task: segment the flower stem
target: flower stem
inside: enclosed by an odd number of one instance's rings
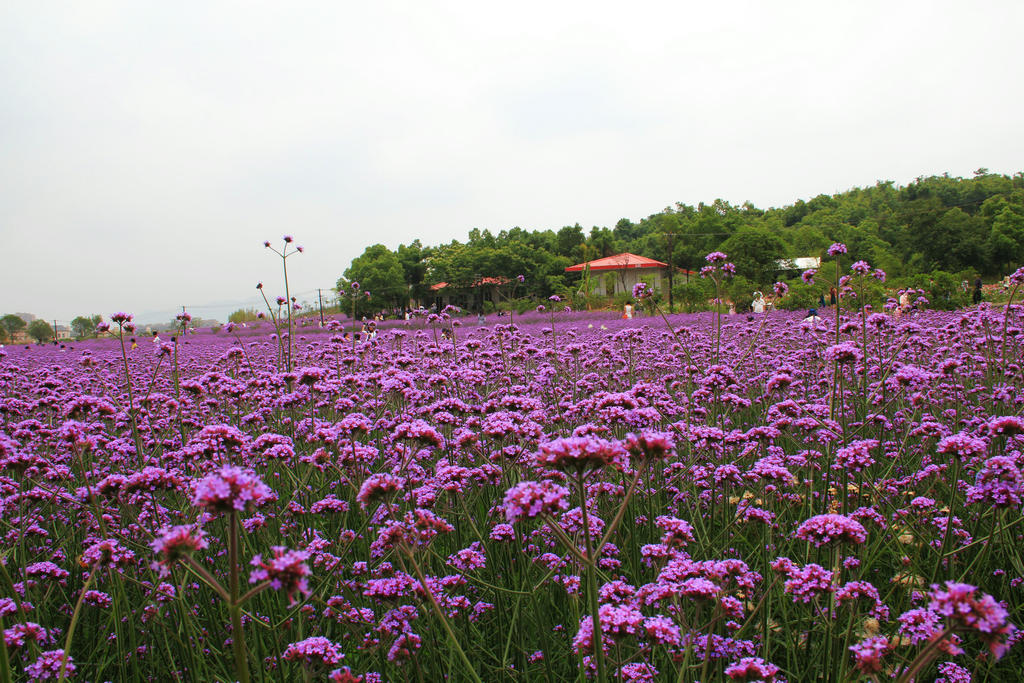
[[[646,464],[646,460],[642,460],[626,493],[619,509],[600,541],[594,552],[595,557],[599,555],[623,519],[627,507],[635,493],[638,483],[642,476]]]
[[[70,648],[75,630],[78,622],[85,594],[92,582],[98,569],[98,565],[94,565],[79,595],[71,620],[65,640],[58,679],[60,683],[66,680],[66,667],[69,657]],[[6,646],[4,646],[5,654],[6,659]]]
[[[932,581],[935,582],[939,573],[943,568],[943,562],[947,562],[947,568],[952,564],[952,560],[945,557],[951,535],[955,510],[956,497],[960,472],[960,459],[957,455],[953,455],[953,464],[952,473],[949,480],[950,491],[947,506],[947,515],[946,524],[939,553],[939,561],[936,563],[932,577]]]
[[[230,593],[222,586],[218,580],[214,577],[191,556],[187,556],[183,559],[189,566],[194,571],[212,588],[216,591],[221,598],[228,604],[231,600]]]
[[[477,683],[483,683],[472,664],[461,647],[456,636],[427,583],[424,575],[413,555],[412,551],[407,549],[405,554],[414,571],[435,614],[441,623],[449,641],[462,663],[471,679]]]
[[[129,402],[129,408],[128,412],[134,441],[136,448],[136,457],[140,463],[143,456],[141,439],[139,434],[134,403],[131,378],[124,341],[123,328],[119,325],[118,333],[126,382],[127,391]]]
[[[284,280],[286,295],[286,305],[288,308],[288,321],[287,319],[288,342],[286,356],[286,370],[292,370],[292,311],[293,307],[290,297],[290,293],[287,269],[287,254],[282,253],[282,260]]]
[[[917,675],[935,658],[938,649],[941,644],[954,630],[952,627],[947,627],[938,637],[931,640],[921,651],[913,661],[908,664],[903,674],[897,679],[897,683],[910,683],[916,680]]]
[[[8,651],[5,643],[0,643],[0,683],[11,683],[11,674]],[[0,617],[0,633],[4,631],[2,617]]]
[[[1020,285],[1016,283],[1011,291],[1005,308],[1004,315],[1002,337],[1002,345],[1001,354],[1004,365],[1006,362],[1007,332],[1012,302],[1017,291]]]
[[[230,598],[229,607],[232,629],[232,647],[234,655],[237,680],[241,683],[249,683],[250,679],[246,649],[242,622],[241,603],[239,599],[239,577],[240,569],[238,563],[239,524],[237,512],[231,511],[229,515],[229,594]]]
[[[585,484],[585,474],[581,471],[577,478],[577,486],[579,492],[585,543],[586,562],[585,569],[588,587],[588,595],[592,621],[594,655],[599,683],[603,683],[607,680],[605,666],[602,635],[599,610],[599,599],[596,570],[596,559],[594,555],[588,517]]]

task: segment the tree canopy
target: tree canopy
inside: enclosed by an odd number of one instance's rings
[[[96,328],[102,320],[101,315],[93,315],[91,316],[78,316],[71,321],[71,330],[74,337],[81,339],[92,337],[96,335]]]
[[[239,324],[255,321],[259,319],[258,311],[254,308],[244,308],[233,311],[228,317],[228,322]]]
[[[400,306],[406,303],[409,297],[409,286],[406,279],[407,273],[397,255],[382,244],[376,244],[367,248],[362,255],[354,259],[349,268],[344,271],[344,278],[338,280],[337,287],[339,292],[347,292],[352,282],[359,283],[361,293],[369,293],[373,300],[375,309],[385,306]]]
[[[677,203],[638,221],[622,218],[611,227],[594,226],[587,230],[577,224],[556,229],[532,230],[515,227],[497,232],[472,228],[466,240],[426,247],[417,240],[394,251],[376,243],[354,260],[339,285],[355,280],[389,304],[402,304],[411,297],[423,301],[433,283],[443,282],[465,288],[481,277],[527,277],[521,293],[539,297],[570,294],[578,289],[580,274],[564,272],[566,266],[623,252],[637,253],[691,271],[702,267],[705,253],[724,250],[753,285],[766,286],[778,275],[774,266],[778,259],[822,256],[832,242],[846,242],[851,260],[863,259],[887,271],[891,277],[908,277],[935,271],[992,276],[1005,274],[1024,263],[1024,173],[1005,176],[979,169],[973,177],[922,176],[903,188],[888,180],[763,211],[749,202],[737,206],[721,199],[695,206]]]
[[[27,333],[40,344],[53,338],[54,334],[53,329],[49,323],[41,319],[37,319],[29,323]]]
[[[14,314],[5,314],[0,320],[0,324],[6,331],[9,337],[13,338],[15,334],[26,328],[27,324],[25,320]]]

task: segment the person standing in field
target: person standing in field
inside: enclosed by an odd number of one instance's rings
[[[972,295],[972,302],[975,304],[979,304],[982,299],[982,287],[983,283],[980,277],[977,277],[974,284],[975,289]]]
[[[765,312],[765,301],[762,292],[758,291],[753,291],[752,309],[753,313],[757,314]]]
[[[896,318],[901,317],[905,313],[910,310],[911,306],[909,292],[908,290],[904,290],[899,294],[898,305],[896,311]]]

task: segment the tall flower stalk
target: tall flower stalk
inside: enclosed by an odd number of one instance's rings
[[[1024,282],[1024,266],[1016,270],[1009,278],[1012,286],[1007,303],[1004,310],[1004,315],[1002,335],[1002,341],[1001,356],[1004,364],[1007,363],[1006,349],[1007,351],[1008,328],[1013,300],[1019,288]]]
[[[700,271],[701,277],[710,278],[715,285],[715,340],[714,355],[715,363],[719,363],[721,352],[722,308],[723,304],[722,295],[722,288],[723,278],[735,276],[736,270],[735,265],[727,260],[728,256],[724,252],[717,251],[709,253],[705,257],[707,264]]]
[[[557,352],[557,342],[556,321],[555,317],[556,313],[555,307],[562,301],[561,297],[557,295],[551,295],[549,298],[550,305],[548,307],[549,318],[551,327],[552,343],[552,349]],[[571,312],[571,308],[568,306],[564,306],[563,312]],[[543,310],[545,306],[538,306],[539,311]]]
[[[352,321],[351,340],[352,351],[354,355],[356,351],[356,333],[357,308],[358,300],[362,299],[369,300],[371,297],[371,292],[362,290],[360,283],[357,281],[352,281],[347,288],[339,286],[338,295],[349,300],[350,308],[350,320]]]
[[[241,569],[239,552],[240,532],[239,513],[259,507],[276,498],[274,494],[259,477],[250,471],[235,466],[225,466],[196,482],[193,488],[192,503],[210,514],[226,514],[228,519],[227,541],[228,545],[228,589],[224,589],[214,577],[204,570],[198,572],[225,600],[231,623],[232,649],[237,680],[246,683],[250,680],[248,657],[242,620],[242,605],[257,592],[252,590],[244,596],[240,596],[240,577]],[[173,551],[184,544],[190,551],[202,547],[197,543],[183,544],[180,535],[168,537],[177,541],[172,545],[168,545],[167,536],[161,549],[172,559],[177,558]],[[193,568],[201,569],[201,565],[188,557]]]
[[[185,335],[192,318],[187,312],[184,311],[176,316],[177,328],[176,326],[177,334],[173,336],[173,361],[172,378],[176,401],[180,404],[181,398],[180,375],[179,352],[179,339]],[[180,411],[178,417],[179,428],[181,431],[182,443],[184,443],[184,434]]]
[[[128,361],[128,356],[125,341],[125,334],[134,334],[137,328],[133,321],[133,315],[126,313],[118,312],[111,315],[111,320],[118,325],[117,331],[126,385],[126,390],[128,401],[128,413],[132,431],[133,439],[136,449],[136,457],[141,461],[143,455],[141,438],[139,432],[132,385],[132,379]]]
[[[283,304],[287,307],[287,322],[286,326],[287,342],[281,342],[281,346],[284,356],[284,367],[289,370],[293,368],[292,350],[293,322],[293,310],[296,306],[295,300],[291,297],[287,265],[288,258],[304,251],[302,246],[291,246],[294,241],[293,237],[286,234],[283,238],[284,245],[280,250],[272,246],[269,241],[264,241],[264,247],[271,250],[281,258],[282,264],[285,293]],[[283,322],[279,315],[276,320],[279,324]],[[269,310],[270,306],[264,293],[264,298]],[[280,340],[281,332],[278,328],[278,335]],[[262,294],[262,286],[258,287]],[[272,309],[271,311],[272,319],[274,318]],[[278,300],[279,306],[282,301]]]
[[[250,679],[247,654],[243,629],[240,598],[239,533],[239,525],[237,512],[233,510],[229,513],[229,532],[228,536],[229,544],[229,608],[232,630],[232,648],[235,660],[236,674],[240,683],[247,683]]]

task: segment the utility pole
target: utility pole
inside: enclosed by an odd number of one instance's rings
[[[476,305],[477,309],[477,312],[482,313],[483,309],[483,276],[478,273],[474,275],[475,284],[474,285],[477,289],[476,296],[472,298],[477,299]]]
[[[669,267],[668,271],[669,291],[669,309],[670,313],[674,313],[673,286],[674,265],[673,260],[673,252],[675,233],[673,232],[669,232],[665,234],[668,239],[668,255]]]
[[[320,327],[322,328],[324,325],[323,302],[322,297],[322,293],[320,288],[318,288],[318,296],[320,316]]]
[[[53,326],[54,340],[55,344],[58,340],[57,327],[57,322],[54,318],[53,322]]]

